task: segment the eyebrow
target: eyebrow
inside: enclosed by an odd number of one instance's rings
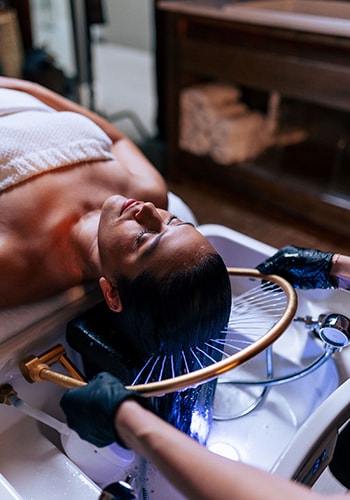
[[[158,246],[159,242],[164,235],[165,233],[163,232],[158,235],[152,240],[151,244],[147,246],[141,254],[141,257],[144,257],[152,253],[157,246]]]
[[[162,233],[161,233],[155,237],[149,246],[142,252],[141,257],[143,257],[147,256],[153,252],[154,250],[158,245],[161,239],[166,233],[164,232]],[[195,228],[195,225],[193,223],[189,222],[182,222],[178,224],[175,225],[177,226],[188,225],[194,228]]]

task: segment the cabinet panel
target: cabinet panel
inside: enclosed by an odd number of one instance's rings
[[[254,49],[226,46],[209,42],[186,40],[180,44],[182,71],[202,77],[208,76],[226,81],[230,81],[262,90],[276,90],[287,96],[297,97],[310,102],[314,102],[343,110],[346,109],[350,111],[350,59],[348,66],[298,58],[293,56]]]

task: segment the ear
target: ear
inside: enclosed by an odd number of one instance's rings
[[[115,312],[122,312],[122,305],[118,291],[116,287],[114,287],[108,279],[104,277],[100,277],[99,282],[100,286],[105,299],[110,309]]]

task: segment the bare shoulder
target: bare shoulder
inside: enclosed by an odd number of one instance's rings
[[[117,161],[123,169],[124,173],[127,177],[127,185],[128,193],[118,193],[123,194],[145,201],[151,201],[160,208],[167,208],[167,193],[168,191],[166,183],[163,177],[160,173],[145,156],[135,144],[128,139],[122,139],[113,145],[112,151]]]

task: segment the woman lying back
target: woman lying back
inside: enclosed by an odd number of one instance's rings
[[[208,241],[190,224],[167,212],[167,190],[164,180],[133,143],[102,117],[36,84],[0,76],[0,190],[0,307],[10,307],[44,298],[87,281],[99,280],[107,305],[122,319],[120,328],[134,329],[136,337],[146,330],[155,340],[145,347],[147,354],[176,337],[176,350],[180,339],[198,342],[198,334],[205,338],[224,328],[228,320],[231,298],[229,279],[223,262]]]

